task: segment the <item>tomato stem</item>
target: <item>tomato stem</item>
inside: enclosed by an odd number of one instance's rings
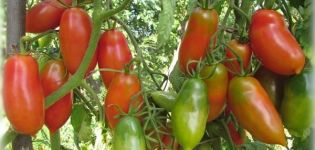
[[[58,129],[55,133],[50,132],[50,138],[51,150],[60,150],[61,146],[60,148],[60,133]]]
[[[96,103],[96,104],[98,107],[99,114],[97,115],[100,115],[96,117],[98,117],[98,120],[102,121],[106,120],[104,118],[103,111],[103,107],[100,101],[100,100],[97,95],[94,91],[87,83],[85,80],[82,80],[81,84],[81,88],[82,86],[88,93],[91,97],[92,100],[93,98],[93,102]]]

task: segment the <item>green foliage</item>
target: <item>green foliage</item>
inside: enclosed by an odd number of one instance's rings
[[[172,30],[172,26],[174,22],[174,15],[175,1],[173,0],[163,0],[161,1],[162,5],[162,11],[160,12],[158,25],[157,28],[158,35],[157,40],[158,48],[160,48],[165,45],[165,44],[168,40]]]
[[[311,60],[313,64],[315,63],[315,59],[314,54],[312,47],[312,34],[311,25],[312,19],[311,21],[312,7],[311,3],[309,0],[305,0],[304,3],[297,3],[300,4],[296,6],[301,16],[297,19],[295,30],[294,29],[295,36],[302,47],[307,58]],[[297,1],[300,2],[302,1]]]
[[[90,140],[92,132],[91,126],[91,117],[87,114],[83,104],[75,104],[73,107],[73,109],[71,117],[71,123],[74,129],[74,135],[78,137],[80,141],[82,141],[86,142]]]

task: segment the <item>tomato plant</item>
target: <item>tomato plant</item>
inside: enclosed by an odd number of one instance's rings
[[[139,107],[143,100],[142,99],[140,93],[141,87],[140,82],[137,76],[136,75],[128,74],[120,74],[113,79],[108,89],[108,92],[106,96],[104,106],[105,112],[104,112],[107,119],[108,123],[112,130],[113,129],[114,129],[119,120],[120,119],[116,116],[120,114],[120,110],[126,113],[129,111],[130,104],[134,108],[135,108]]]
[[[251,77],[234,77],[230,82],[228,90],[228,100],[227,102],[237,120],[243,128],[249,131],[253,136],[255,138],[263,142],[273,144],[280,144],[285,146],[287,144],[285,138],[283,125],[280,117],[268,95],[259,82],[255,78]]]
[[[99,41],[98,48],[98,64],[100,68],[104,68],[120,70],[124,69],[125,65],[126,65],[131,61],[132,57],[127,41],[125,37],[122,32],[121,32],[116,29],[110,29],[112,30],[105,31],[102,35]],[[107,71],[101,71],[102,81],[103,79],[104,85],[108,88],[109,86],[111,81],[118,73]]]
[[[29,9],[26,13],[25,22],[26,20],[25,27],[26,32],[37,33],[44,32],[50,29],[53,29],[59,26],[60,21],[62,14],[66,9],[65,7],[60,4],[57,0],[45,0],[33,6],[30,10]],[[65,0],[63,1],[67,4],[71,4],[73,0]]]
[[[77,70],[82,61],[88,47],[89,42],[92,29],[92,24],[91,20],[89,16],[83,9],[79,8],[71,8],[66,10],[63,14],[61,18],[59,35],[60,41],[60,49],[63,59],[65,65],[70,73],[74,74]],[[96,54],[94,54],[92,59],[90,62],[88,69],[86,73],[87,74],[96,67],[97,59]]]
[[[42,127],[44,123],[45,112],[44,111],[44,94],[42,88],[38,69],[38,65],[35,59],[34,59],[29,55],[24,55],[16,54],[6,59],[4,66],[3,87],[3,101],[4,109],[6,113],[7,117],[11,124],[14,130],[19,133],[26,134],[35,135]]]
[[[211,121],[215,119],[221,114],[224,109],[225,106],[228,83],[228,74],[227,70],[224,65],[220,63],[220,64],[210,66],[206,66],[201,70],[201,74],[207,86],[207,89],[209,105],[210,111],[209,109],[208,121]]]
[[[180,92],[179,93],[175,105],[172,110],[171,122],[173,133],[179,144],[185,149],[193,149],[200,141],[204,134],[205,129],[209,111],[209,106],[207,96],[207,89],[206,85],[202,80],[198,79],[190,79],[185,81]]]
[[[305,58],[302,50],[295,38],[290,32],[286,26],[283,16],[277,12],[273,10],[258,10],[253,14],[250,29],[249,35],[252,49],[255,54],[265,67],[276,73],[284,75],[289,75],[298,74],[302,71],[305,62]]]
[[[207,10],[199,8],[197,8],[197,9],[193,11],[188,21],[187,29],[186,30],[180,45],[179,53],[178,58],[179,62],[179,66],[182,72],[187,72],[186,67],[188,64],[188,62],[193,60],[197,61],[204,58],[206,56],[208,47],[210,43],[210,41],[214,42],[215,40],[214,35],[217,30],[218,26],[218,15],[216,10]],[[194,64],[190,64],[188,68],[190,71],[195,69],[196,67],[196,63],[192,63]]]
[[[59,88],[68,80],[69,74],[68,74],[64,65],[62,61],[54,60],[49,60],[45,65],[42,71],[41,72],[41,77],[42,85],[44,92],[45,96],[47,96]],[[59,129],[62,125],[63,126],[70,116],[71,115],[72,105],[72,91],[69,93],[61,99],[56,102],[56,103],[45,110],[45,124],[49,129],[51,133],[55,133],[55,131]]]

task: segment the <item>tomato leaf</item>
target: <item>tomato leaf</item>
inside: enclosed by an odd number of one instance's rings
[[[159,19],[158,28],[157,26],[158,35],[157,40],[158,44],[158,48],[160,48],[166,44],[171,34],[172,28],[174,21],[174,13],[175,1],[173,0],[163,0],[161,1],[162,5],[162,11],[160,12]]]

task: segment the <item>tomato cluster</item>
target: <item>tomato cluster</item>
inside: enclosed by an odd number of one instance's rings
[[[211,134],[207,131],[211,124],[221,122],[229,136],[221,136],[231,140],[236,145],[246,144],[246,132],[252,135],[253,139],[269,144],[276,144],[287,146],[284,128],[300,133],[310,128],[312,123],[314,102],[310,94],[310,71],[305,66],[305,57],[301,48],[295,38],[287,28],[283,16],[274,10],[259,9],[253,14],[248,31],[248,40],[242,40],[234,37],[228,42],[217,41],[218,34],[223,31],[218,29],[219,23],[219,15],[215,9],[196,8],[190,15],[185,33],[179,46],[178,66],[185,79],[178,93],[171,91],[161,91],[151,90],[147,92],[141,79],[135,72],[134,61],[125,35],[116,28],[108,29],[101,34],[96,50],[91,60],[87,63],[88,67],[82,78],[88,77],[98,63],[102,80],[107,91],[102,109],[108,125],[114,135],[112,145],[114,150],[128,149],[143,150],[147,148],[148,142],[145,136],[148,131],[144,130],[148,125],[144,120],[151,117],[143,116],[143,111],[151,111],[151,107],[147,108],[151,103],[145,100],[153,100],[154,109],[161,110],[165,113],[162,124],[169,126],[154,134],[163,144],[152,146],[158,149],[169,148],[191,150],[197,147],[208,146],[200,141],[207,141]],[[53,59],[46,62],[43,69],[39,73],[38,64],[30,54],[15,54],[8,57],[4,65],[4,76],[3,101],[6,114],[14,130],[20,133],[34,135],[42,128],[44,123],[53,135],[65,123],[71,114],[73,99],[72,89],[64,96],[51,106],[45,109],[45,98],[64,85],[72,75],[76,74],[86,55],[92,32],[92,20],[86,11],[81,8],[67,8],[54,0],[46,0],[39,3],[29,10],[26,15],[26,32],[35,33],[44,32],[59,26],[59,37],[61,58]],[[218,61],[214,54],[218,49],[224,51],[222,57]],[[263,66],[255,65],[254,60],[258,61]],[[65,4],[69,5],[73,1],[65,0]],[[158,129],[153,122],[153,128]],[[302,115],[304,119],[297,119]]]

